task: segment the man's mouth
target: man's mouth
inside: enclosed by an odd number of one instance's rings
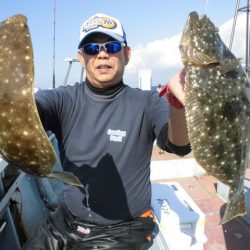
[[[97,67],[97,71],[98,70],[102,73],[104,73],[108,71],[108,70],[112,68],[111,66],[107,65],[100,65]]]
[[[97,68],[97,69],[110,68],[111,68],[111,66],[104,64],[103,65],[99,65]]]

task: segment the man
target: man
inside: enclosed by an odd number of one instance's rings
[[[56,135],[59,145],[61,161],[64,170],[73,172],[82,182],[84,188],[66,186],[62,204],[49,218],[30,241],[25,245],[24,249],[141,249],[145,249],[150,245],[151,237],[154,227],[153,217],[150,208],[151,196],[150,173],[150,162],[154,140],[157,139],[159,144],[163,149],[180,155],[184,155],[190,152],[184,113],[184,107],[183,74],[178,74],[172,78],[161,94],[166,94],[171,105],[169,106],[165,98],[160,98],[158,92],[143,91],[129,87],[123,83],[124,70],[130,59],[131,50],[127,45],[126,36],[120,21],[115,18],[99,13],[89,18],[82,26],[80,32],[80,42],[78,48],[78,57],[87,74],[85,82],[52,90],[39,91],[36,95],[36,100],[39,113],[45,129],[50,130]]]

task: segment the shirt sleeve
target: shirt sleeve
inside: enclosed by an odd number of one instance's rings
[[[184,156],[191,152],[191,145],[189,144],[183,146],[179,146],[175,145],[169,141],[168,136],[168,124],[165,124],[162,129],[158,137],[157,138],[157,145],[163,150],[170,153],[173,153],[179,156]]]
[[[183,156],[191,152],[191,148],[190,144],[182,146],[179,146],[175,145],[169,141],[168,134],[168,129],[169,109],[169,105],[166,98],[160,98],[158,92],[154,92],[150,97],[148,103],[149,107],[147,109],[148,111],[147,115],[152,129],[156,139],[157,139],[157,145],[162,149],[167,152],[177,154],[175,155]]]
[[[146,114],[149,125],[150,123],[151,130],[154,135],[155,138],[159,138],[158,137],[163,127],[167,122],[169,118],[169,107],[167,102],[165,98],[160,98],[158,92],[154,92],[149,95],[148,98],[146,105]]]
[[[44,128],[46,131],[50,131],[54,133],[58,136],[59,129],[57,128],[61,127],[59,125],[58,113],[60,104],[60,97],[56,91],[50,90],[39,90],[35,95],[35,99],[38,112],[42,123]]]

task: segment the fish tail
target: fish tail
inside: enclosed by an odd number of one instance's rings
[[[246,205],[244,191],[242,191],[240,195],[239,195],[237,199],[235,198],[236,196],[237,195],[233,192],[230,193],[228,199],[227,207],[224,215],[220,223],[221,224],[223,224],[227,222],[233,218],[239,216],[246,214]]]
[[[64,183],[68,185],[70,185],[80,187],[84,187],[82,183],[80,182],[79,178],[72,173],[71,172],[59,171],[54,171],[45,177],[55,179]]]

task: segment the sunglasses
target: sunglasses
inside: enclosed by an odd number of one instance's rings
[[[108,41],[110,42],[102,43],[90,43],[83,45],[83,47],[81,49],[85,54],[90,55],[96,55],[100,52],[101,48],[104,48],[105,52],[110,54],[114,54],[119,52],[121,50],[122,46],[125,46],[125,43],[121,43],[116,41]]]

